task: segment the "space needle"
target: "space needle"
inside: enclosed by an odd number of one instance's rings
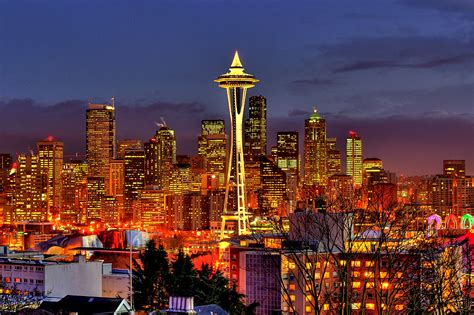
[[[243,147],[243,119],[245,111],[246,92],[248,88],[253,88],[258,81],[253,75],[245,73],[237,51],[235,53],[233,60],[228,72],[219,76],[215,81],[222,88],[226,89],[232,130],[231,135],[231,143],[226,178],[226,187],[224,205],[221,227],[221,238],[225,236],[227,221],[237,222],[237,231],[238,235],[248,234],[250,232],[246,201],[244,156]]]

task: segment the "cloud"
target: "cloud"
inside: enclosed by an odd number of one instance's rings
[[[290,82],[290,84],[307,85],[311,85],[315,86],[322,85],[331,85],[340,84],[335,81],[336,80],[328,79],[311,78],[309,79],[297,79]]]
[[[356,38],[343,42],[327,45],[308,45],[307,49],[317,50],[318,54],[314,57],[318,60],[325,60],[330,72],[339,73],[364,70],[405,68],[405,69],[455,69],[461,71],[471,71],[474,63],[474,41],[461,38],[451,37],[421,36],[395,36],[391,37]],[[308,64],[315,60],[307,60]]]
[[[17,153],[27,152],[32,148],[36,148],[36,141],[44,138],[49,135],[53,135],[65,143],[65,150],[67,154],[84,153],[85,149],[85,120],[87,101],[81,100],[67,100],[52,104],[43,104],[27,98],[0,101],[0,138],[6,140],[0,141],[0,152]],[[190,151],[196,146],[196,135],[199,131],[201,119],[209,117],[213,118],[219,114],[207,113],[207,105],[198,102],[178,103],[154,101],[143,106],[135,106],[131,104],[116,103],[117,135],[118,139],[128,138],[146,140],[153,136],[156,128],[154,121],[164,117],[170,127],[176,130],[177,137],[179,141],[178,150],[185,152]]]
[[[457,0],[453,1],[449,0],[400,0],[397,2],[403,5],[422,9],[426,9],[435,10],[443,12],[452,12],[464,14],[470,13],[474,13],[474,3],[470,0]]]
[[[393,61],[385,60],[378,60],[360,61],[345,65],[338,68],[334,69],[334,73],[341,73],[355,71],[374,69],[383,68],[398,68],[427,69],[431,69],[450,65],[454,65],[463,64],[474,60],[474,54],[463,54],[465,55],[452,56],[434,59],[420,62],[408,63],[402,63]]]

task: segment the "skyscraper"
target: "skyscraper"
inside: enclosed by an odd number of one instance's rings
[[[277,212],[277,210],[281,209],[286,199],[286,173],[281,169],[271,160],[266,155],[260,155],[260,162],[261,184],[262,189],[259,200],[260,207],[264,212],[266,214],[271,215],[282,214]]]
[[[13,176],[12,191],[13,217],[12,222],[30,221],[44,221],[48,219],[48,174],[40,166],[39,157],[34,155],[19,155],[16,164],[16,172]]]
[[[253,87],[259,81],[252,75],[245,73],[237,51],[228,72],[218,77],[215,82],[219,83],[219,87],[226,89],[229,109],[230,111],[232,131],[231,134],[231,142],[226,182],[226,194],[222,219],[222,237],[226,227],[226,221],[238,221],[238,226],[237,231],[238,235],[249,233],[249,222],[246,209],[245,186],[245,176],[244,157],[242,135],[242,125],[245,108],[245,102],[247,89]],[[232,208],[229,207],[229,200],[232,200]]]
[[[175,131],[166,126],[161,126],[159,130],[157,130],[155,135],[149,142],[145,143],[145,184],[157,186],[163,190],[169,191],[170,179],[173,169],[173,164],[176,163],[176,144]]]
[[[87,164],[79,160],[74,160],[63,164],[63,169],[61,177],[62,179],[62,206],[60,214],[61,222],[64,223],[84,223],[85,221],[87,205]]]
[[[326,148],[326,121],[319,114],[315,108],[310,118],[305,120],[304,154],[304,184],[309,186],[318,185],[326,185],[327,173],[326,169],[327,165]]]
[[[362,186],[362,160],[363,152],[362,141],[356,132],[350,131],[346,141],[346,174],[352,176],[353,180],[355,186]]]
[[[245,139],[244,146],[246,161],[258,161],[260,155],[266,155],[267,149],[267,113],[266,98],[261,95],[257,96],[251,96],[249,99],[249,117],[245,122]]]
[[[124,187],[125,209],[124,220],[129,221],[129,220],[136,221],[137,217],[133,207],[133,203],[137,200],[141,190],[145,187],[145,154],[143,150],[128,150],[125,152],[124,167]]]
[[[337,174],[341,174],[341,155],[339,150],[337,149],[336,144],[336,138],[327,138],[326,140],[327,162],[327,178]]]
[[[219,181],[219,185],[223,186],[225,181],[225,173],[227,153],[227,136],[225,133],[224,120],[203,120],[201,124],[201,133],[198,138],[198,155],[204,157],[204,168],[206,173],[217,176]]]
[[[126,150],[141,150],[142,148],[142,141],[138,139],[123,139],[117,141],[117,158],[120,159],[124,159]]]
[[[276,162],[279,168],[286,172],[294,175],[299,176],[299,136],[298,132],[292,131],[286,132],[278,132],[277,135]]]
[[[57,141],[51,136],[49,136],[44,140],[37,142],[37,148],[40,168],[48,174],[48,184],[49,214],[59,214],[59,211],[62,205],[62,187],[61,174],[63,166],[63,156],[64,146],[63,142]]]
[[[12,158],[10,154],[4,153],[0,153],[0,193],[6,190],[7,185],[8,181],[8,174],[9,174],[12,163]]]
[[[89,104],[86,114],[86,156],[89,167],[89,176],[106,178],[108,176],[109,168],[109,161],[115,157],[116,132],[115,111],[114,104],[110,105],[102,104]]]

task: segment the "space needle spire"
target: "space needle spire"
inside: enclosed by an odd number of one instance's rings
[[[226,178],[226,187],[224,205],[221,228],[221,237],[223,238],[228,230],[227,225],[228,221],[232,221],[237,223],[237,228],[234,227],[234,231],[241,235],[249,233],[249,222],[246,203],[244,154],[243,149],[243,119],[245,108],[246,93],[248,88],[253,88],[258,81],[253,75],[245,73],[237,51],[236,51],[232,62],[228,72],[219,76],[215,81],[222,88],[226,89],[230,116],[231,128],[231,143]]]

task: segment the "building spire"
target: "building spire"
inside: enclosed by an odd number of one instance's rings
[[[243,67],[238,54],[238,51],[236,51],[231,65],[231,68],[243,68]]]

